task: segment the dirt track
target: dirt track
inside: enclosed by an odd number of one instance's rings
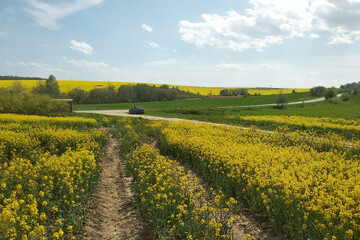
[[[95,190],[93,202],[90,207],[85,229],[85,234],[84,239],[89,240],[95,240],[99,239],[104,240],[151,240],[150,236],[151,232],[142,221],[139,213],[132,203],[132,195],[130,189],[131,178],[126,177],[124,166],[121,161],[118,146],[117,140],[110,137],[106,150],[106,155],[102,163],[102,172],[99,184]]]
[[[175,118],[170,118],[154,116],[150,116],[145,114],[141,115],[135,114],[130,114],[129,115],[128,110],[80,110],[79,111],[75,111],[73,112],[80,113],[90,113],[108,115],[113,116],[132,117],[141,117],[145,119],[154,120],[174,121],[180,121],[185,119]],[[194,122],[198,122],[200,121],[190,120]]]
[[[200,121],[193,120],[189,120],[177,118],[170,118],[154,116],[144,115],[130,114],[129,115],[128,110],[78,110],[73,112],[82,113],[90,113],[108,115],[112,116],[133,117],[141,117],[145,119],[154,120],[175,121],[188,121],[196,123],[199,123]],[[258,107],[271,106],[275,106],[278,104],[261,104],[257,105],[235,106],[231,106],[215,107],[218,108],[237,108]],[[304,104],[324,101],[326,99],[322,97],[322,98],[307,100],[303,101],[293,102],[287,103],[287,105],[291,105]],[[218,124],[214,123],[214,125],[226,125],[224,124]],[[341,94],[336,95],[341,97]]]

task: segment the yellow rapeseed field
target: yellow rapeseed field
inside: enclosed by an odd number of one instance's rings
[[[237,202],[232,198],[226,199],[223,192],[212,191],[211,200],[207,199],[205,191],[199,183],[198,179],[190,176],[179,163],[166,157],[160,155],[152,146],[145,144],[141,144],[140,136],[134,130],[129,119],[124,118],[117,122],[123,137],[123,145],[129,145],[133,148],[127,148],[128,151],[132,152],[127,161],[127,168],[134,178],[134,185],[135,195],[144,216],[148,219],[157,235],[161,239],[227,239],[231,238],[231,234],[230,230],[234,220],[229,214],[230,210]]]
[[[24,126],[45,125],[53,125],[65,127],[72,127],[70,128],[78,127],[82,128],[87,127],[93,127],[97,126],[97,122],[95,119],[79,117],[70,117],[66,118],[62,117],[45,117],[33,115],[31,116],[27,115],[7,114],[0,114],[0,122],[3,123],[19,123],[19,127],[21,127],[23,123],[24,124],[29,124],[31,125],[26,125]]]
[[[284,88],[286,89],[265,89],[249,88],[248,91],[248,93],[252,95],[256,94],[265,95],[270,95],[287,94],[294,92],[292,91],[294,90],[297,92],[309,92],[309,89],[305,88],[300,88],[290,89]]]
[[[271,116],[267,115],[263,116],[236,116],[232,115],[227,118],[234,119],[239,119],[240,123],[255,124],[267,125],[284,126],[291,126],[300,129],[315,130],[320,129],[318,130],[330,132],[333,131],[349,136],[353,136],[358,139],[360,139],[360,120],[348,120],[341,118],[330,118],[326,117],[320,118],[311,117],[293,116]]]
[[[277,133],[272,135],[250,129],[242,130],[231,127],[223,127],[206,124],[194,124],[187,122],[173,122],[169,123],[158,123],[152,124],[159,138],[161,151],[167,154],[187,161],[197,169],[207,179],[217,186],[245,201],[253,211],[260,211],[267,212],[275,226],[288,232],[293,239],[360,239],[360,163],[357,154],[346,154],[348,147],[340,151],[334,147],[317,146],[317,141],[308,142],[301,136],[284,137],[283,133]]]
[[[65,93],[77,88],[89,91],[95,88],[105,88],[110,84],[117,88],[123,85],[133,85],[138,84],[133,82],[120,82],[98,81],[90,81],[68,80],[58,80],[60,91]],[[223,88],[215,87],[203,87],[191,86],[173,85],[169,85],[171,88],[176,87],[183,91],[189,91],[190,93],[199,94],[204,96],[213,95],[218,95]],[[249,92],[252,96],[253,94],[268,95],[272,95],[282,93],[284,94],[291,93],[293,89],[265,89],[249,88]],[[25,90],[29,91],[37,85],[38,80],[15,80],[21,83]],[[14,80],[0,80],[0,87],[11,88]],[[296,92],[308,92],[310,89],[295,89]],[[154,85],[158,87],[162,84],[154,84],[148,83],[148,85]]]
[[[92,190],[97,181],[100,170],[99,160],[102,156],[101,148],[106,142],[105,132],[89,129],[89,125],[96,125],[96,121],[83,118],[56,118],[2,114],[0,118],[0,239],[75,239],[76,235],[80,233],[85,215],[84,209],[88,204]],[[75,123],[75,129],[67,128]]]

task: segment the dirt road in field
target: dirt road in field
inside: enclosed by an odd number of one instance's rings
[[[145,114],[141,115],[134,114],[130,114],[129,115],[128,110],[80,110],[79,111],[75,111],[73,112],[80,113],[90,113],[107,115],[112,116],[131,117],[139,117],[150,120],[155,120],[174,121],[179,121],[184,120],[186,119],[174,118],[170,118],[154,116],[150,116]],[[189,121],[196,122],[201,122],[199,121],[193,120],[189,120]]]
[[[200,121],[193,120],[189,120],[177,118],[171,118],[154,116],[144,115],[129,114],[127,110],[77,110],[76,113],[90,113],[108,115],[112,116],[133,117],[140,117],[151,120],[155,120],[174,121],[178,121],[182,120],[194,122],[195,123]],[[239,108],[258,107],[271,106],[275,106],[278,104],[262,104],[258,105],[237,106],[233,106],[213,107],[215,108]],[[294,102],[287,103],[287,105],[293,105],[311,103],[324,101],[326,99],[323,97],[321,98],[302,101]],[[336,95],[341,97],[341,94]],[[221,125],[226,125],[224,124],[218,124]]]
[[[208,122],[193,120],[177,118],[161,117],[156,116],[142,115],[130,114],[129,115],[128,110],[84,110],[80,111],[76,111],[74,112],[81,113],[90,113],[106,115],[112,116],[129,117],[139,117],[150,120],[161,121],[187,121],[193,123],[205,123],[213,125],[222,126],[230,126],[241,129],[247,129],[246,127],[236,126],[218,123]],[[270,131],[260,130],[258,130],[263,132],[274,133]]]
[[[132,203],[132,195],[130,189],[131,179],[125,176],[125,168],[121,161],[117,140],[111,137],[110,136],[109,143],[106,148],[106,155],[102,163],[102,172],[99,184],[95,190],[93,202],[90,207],[86,223],[84,239],[89,240],[136,240],[151,240],[150,236],[151,232],[142,221],[139,213]]]

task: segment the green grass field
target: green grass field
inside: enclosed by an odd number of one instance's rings
[[[268,96],[262,96],[242,98],[211,99],[211,98],[196,99],[180,100],[174,101],[152,102],[129,103],[107,104],[91,104],[75,105],[73,110],[101,110],[124,109],[128,109],[134,106],[141,106],[147,110],[150,109],[171,109],[182,108],[180,109],[189,108],[206,108],[210,107],[233,106],[255,105],[259,104],[276,103],[276,95],[270,95]],[[298,101],[312,99],[313,97],[307,92],[300,93],[286,94],[285,95],[288,102]]]
[[[243,116],[252,115],[277,115],[294,116],[317,117],[329,117],[351,119],[355,119],[360,118],[360,96],[347,102],[343,102],[338,104],[334,104],[327,102],[310,103],[303,106],[299,105],[289,105],[282,109],[274,107],[261,107],[239,108],[210,108],[171,109],[148,110],[146,114],[150,115],[184,118],[187,119],[193,119],[205,121],[224,123],[235,123],[227,116],[234,115],[239,115]]]
[[[241,108],[237,107],[221,108],[223,106],[241,106],[263,104],[275,103],[277,96],[263,96],[259,97],[254,97],[231,99],[202,99],[186,100],[167,102],[126,103],[116,104],[77,105],[73,107],[76,110],[100,110],[123,109],[128,109],[135,105],[139,105],[145,108],[147,115],[188,119],[236,125],[241,124],[239,121],[228,116],[248,116],[252,115],[261,116],[266,115],[289,116],[320,117],[327,117],[351,119],[356,119],[360,118],[360,96],[354,98],[347,102],[341,102],[337,104],[330,103],[326,101],[322,102],[304,104],[304,106],[300,105],[288,105],[284,108],[270,107],[249,107]],[[312,98],[309,93],[286,94],[287,102],[291,102],[305,100]],[[263,125],[258,127],[266,129]]]

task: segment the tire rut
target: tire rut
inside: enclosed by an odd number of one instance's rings
[[[102,171],[99,184],[96,188],[94,192],[93,202],[90,206],[85,229],[84,239],[87,240],[97,239],[108,240],[151,240],[151,231],[147,225],[142,220],[139,212],[134,206],[132,202],[132,194],[130,190],[131,178],[125,176],[125,167],[121,160],[117,140],[110,136],[108,144],[106,148],[106,154],[102,163]]]

